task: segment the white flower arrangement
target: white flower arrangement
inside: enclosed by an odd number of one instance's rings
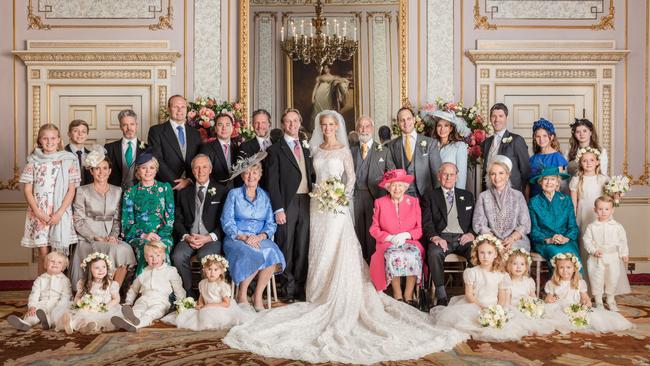
[[[207,190],[208,195],[213,196],[216,194],[216,188],[214,187],[212,187]]]
[[[530,297],[521,297],[517,306],[517,309],[524,314],[527,318],[532,319],[539,319],[543,316],[544,312],[544,301],[538,298]]]
[[[186,310],[190,309],[194,309],[196,308],[196,304],[195,300],[191,297],[187,297],[181,300],[177,300],[173,303],[175,304],[177,313],[179,314]]]
[[[510,143],[513,139],[512,135],[507,137],[503,137],[501,141],[501,142],[505,144],[506,143]]]
[[[302,140],[302,144],[303,148],[308,149],[310,149],[310,146],[307,140]]]
[[[473,242],[472,247],[473,247],[486,240],[492,243],[496,246],[498,251],[501,252],[503,251],[503,246],[501,240],[500,240],[493,235],[491,234],[482,234],[475,238]]]
[[[374,145],[376,145],[376,151],[380,152],[383,151],[383,144],[379,143]]]
[[[146,145],[144,141],[140,141],[139,148],[143,150],[146,149]]]
[[[319,211],[322,212],[326,210],[335,213],[342,214],[341,206],[348,206],[349,202],[345,192],[345,186],[339,177],[332,177],[322,181],[314,186],[313,191],[309,195],[317,200],[319,204]]]
[[[618,175],[610,178],[610,180],[604,185],[603,189],[604,193],[614,198],[614,204],[617,208],[620,204],[620,197],[630,190],[630,181],[628,177],[623,175]]]
[[[591,147],[583,147],[585,148],[580,148],[577,152],[575,159],[575,161],[579,163],[582,156],[587,153],[591,153],[595,155],[598,160],[600,160],[600,158],[601,152],[597,149],[595,149]]]
[[[86,168],[96,168],[105,158],[106,150],[100,145],[94,145],[86,155],[83,161],[83,166]]]
[[[593,311],[590,307],[575,303],[577,304],[572,304],[564,308],[563,311],[568,317],[571,324],[577,328],[585,327],[589,325],[588,314]]]
[[[483,327],[488,327],[500,329],[503,328],[510,318],[509,314],[502,306],[497,304],[482,309],[479,314],[478,320],[479,324]]]
[[[526,258],[527,263],[529,267],[531,266],[532,262],[532,258],[529,252],[522,248],[516,248],[512,249],[504,255],[504,262],[507,262],[508,258],[512,255],[516,253],[520,253],[524,255]]]
[[[79,309],[95,312],[108,312],[107,304],[101,302],[91,294],[85,294],[78,300],[74,304],[74,308]]]
[[[551,263],[554,268],[555,268],[558,260],[570,260],[574,265],[576,271],[581,271],[579,270],[583,267],[582,266],[578,257],[571,253],[566,252],[568,253],[560,253],[551,258]]]
[[[89,254],[82,262],[80,266],[81,266],[82,270],[86,270],[88,264],[92,261],[99,258],[105,261],[108,268],[106,268],[110,271],[113,267],[112,261],[111,261],[109,256],[103,253],[97,252],[96,252]]]
[[[422,140],[420,143],[420,146],[424,148],[426,148],[427,144],[427,141],[426,140]]]
[[[229,267],[229,263],[227,259],[220,255],[216,254],[210,254],[201,258],[201,265],[204,266],[207,262],[209,260],[215,261],[221,264],[226,271]]]

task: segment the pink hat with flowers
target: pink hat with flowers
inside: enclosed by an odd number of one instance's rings
[[[384,173],[382,180],[379,184],[379,187],[385,189],[386,185],[390,183],[397,182],[402,182],[410,184],[414,181],[414,176],[409,174],[403,169],[394,169]]]

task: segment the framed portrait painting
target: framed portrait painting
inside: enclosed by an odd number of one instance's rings
[[[342,114],[346,122],[346,128],[348,132],[353,131],[355,121],[358,116],[359,106],[359,98],[357,57],[353,56],[350,60],[344,61],[337,60],[330,66],[324,66],[320,75],[314,63],[305,64],[301,61],[293,61],[287,57],[287,106],[298,109],[303,117],[303,127],[309,132],[313,131],[315,125],[314,118],[320,111],[328,109],[335,110]]]

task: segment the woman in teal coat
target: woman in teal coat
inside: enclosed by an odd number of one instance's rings
[[[567,179],[569,175],[559,171],[558,167],[546,167],[536,176],[531,179],[531,184],[539,183],[543,192],[531,198],[529,204],[531,223],[531,230],[530,237],[533,251],[537,252],[550,263],[550,259],[556,254],[569,252],[580,258],[577,241],[580,232],[576,222],[572,201],[570,196],[558,191],[562,179]]]

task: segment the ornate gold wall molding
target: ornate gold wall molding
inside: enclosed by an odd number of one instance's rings
[[[165,108],[167,101],[167,87],[165,86],[158,86],[158,102],[159,108]],[[164,114],[160,113],[158,113],[158,122],[160,123],[165,122],[164,118]]]
[[[611,132],[612,110],[612,85],[603,85],[602,96],[601,94],[602,106],[602,134],[600,138],[603,147],[610,151],[611,156],[613,156],[613,152],[611,150]],[[612,161],[611,157],[608,161],[608,171],[611,172]]]
[[[482,68],[481,70],[480,68],[480,78],[486,79],[490,77],[490,71],[491,70]]]
[[[480,103],[479,103],[481,114],[483,118],[483,120],[488,120],[488,118],[487,113],[489,109],[489,85],[483,83],[480,87]]]
[[[247,119],[249,104],[248,98],[249,84],[249,57],[248,53],[249,47],[249,14],[250,6],[249,1],[240,1],[239,12],[240,12],[239,33],[239,37],[240,41],[239,45],[240,55],[239,72],[240,82],[239,99],[242,106],[242,113]]]
[[[168,0],[167,5],[167,13],[158,17],[158,23],[150,24],[96,24],[95,22],[87,24],[46,24],[41,17],[34,12],[33,0],[29,0],[27,8],[27,19],[28,29],[35,30],[49,30],[57,28],[61,29],[68,28],[146,28],[154,31],[158,30],[173,29],[173,8],[171,4],[172,0]]]
[[[596,31],[614,29],[615,11],[614,0],[610,0],[609,7],[609,13],[601,17],[598,23],[587,25],[565,24],[496,24],[490,23],[487,16],[481,14],[480,2],[479,0],[475,0],[474,7],[474,29],[496,30],[501,29],[590,29]],[[567,19],[564,21],[571,23],[575,22],[575,19]],[[541,20],[549,21],[545,19],[538,19]]]
[[[33,141],[37,141],[38,133],[41,124],[40,103],[40,94],[41,86],[32,86],[32,108],[33,130]]]
[[[400,89],[400,100],[402,105],[409,105],[408,94],[408,68],[407,64],[408,60],[408,0],[400,0],[399,6],[398,23],[398,34],[399,56],[399,67]]]
[[[603,78],[612,78],[612,69],[604,69],[603,72]]]
[[[151,79],[151,70],[48,70],[48,79]]]
[[[596,78],[597,74],[596,69],[518,69],[496,69],[496,78],[530,78],[561,79],[580,78],[578,79],[591,78]]]
[[[35,62],[174,62],[182,56],[178,51],[167,51],[163,52],[159,51],[149,52],[54,52],[32,51],[13,51],[13,53],[26,63]]]
[[[568,61],[589,62],[617,62],[624,58],[630,51],[626,50],[588,51],[559,52],[555,50],[512,50],[507,53],[502,51],[490,50],[468,50],[465,54],[474,63],[481,61],[530,61],[539,62],[556,61],[564,62]]]

